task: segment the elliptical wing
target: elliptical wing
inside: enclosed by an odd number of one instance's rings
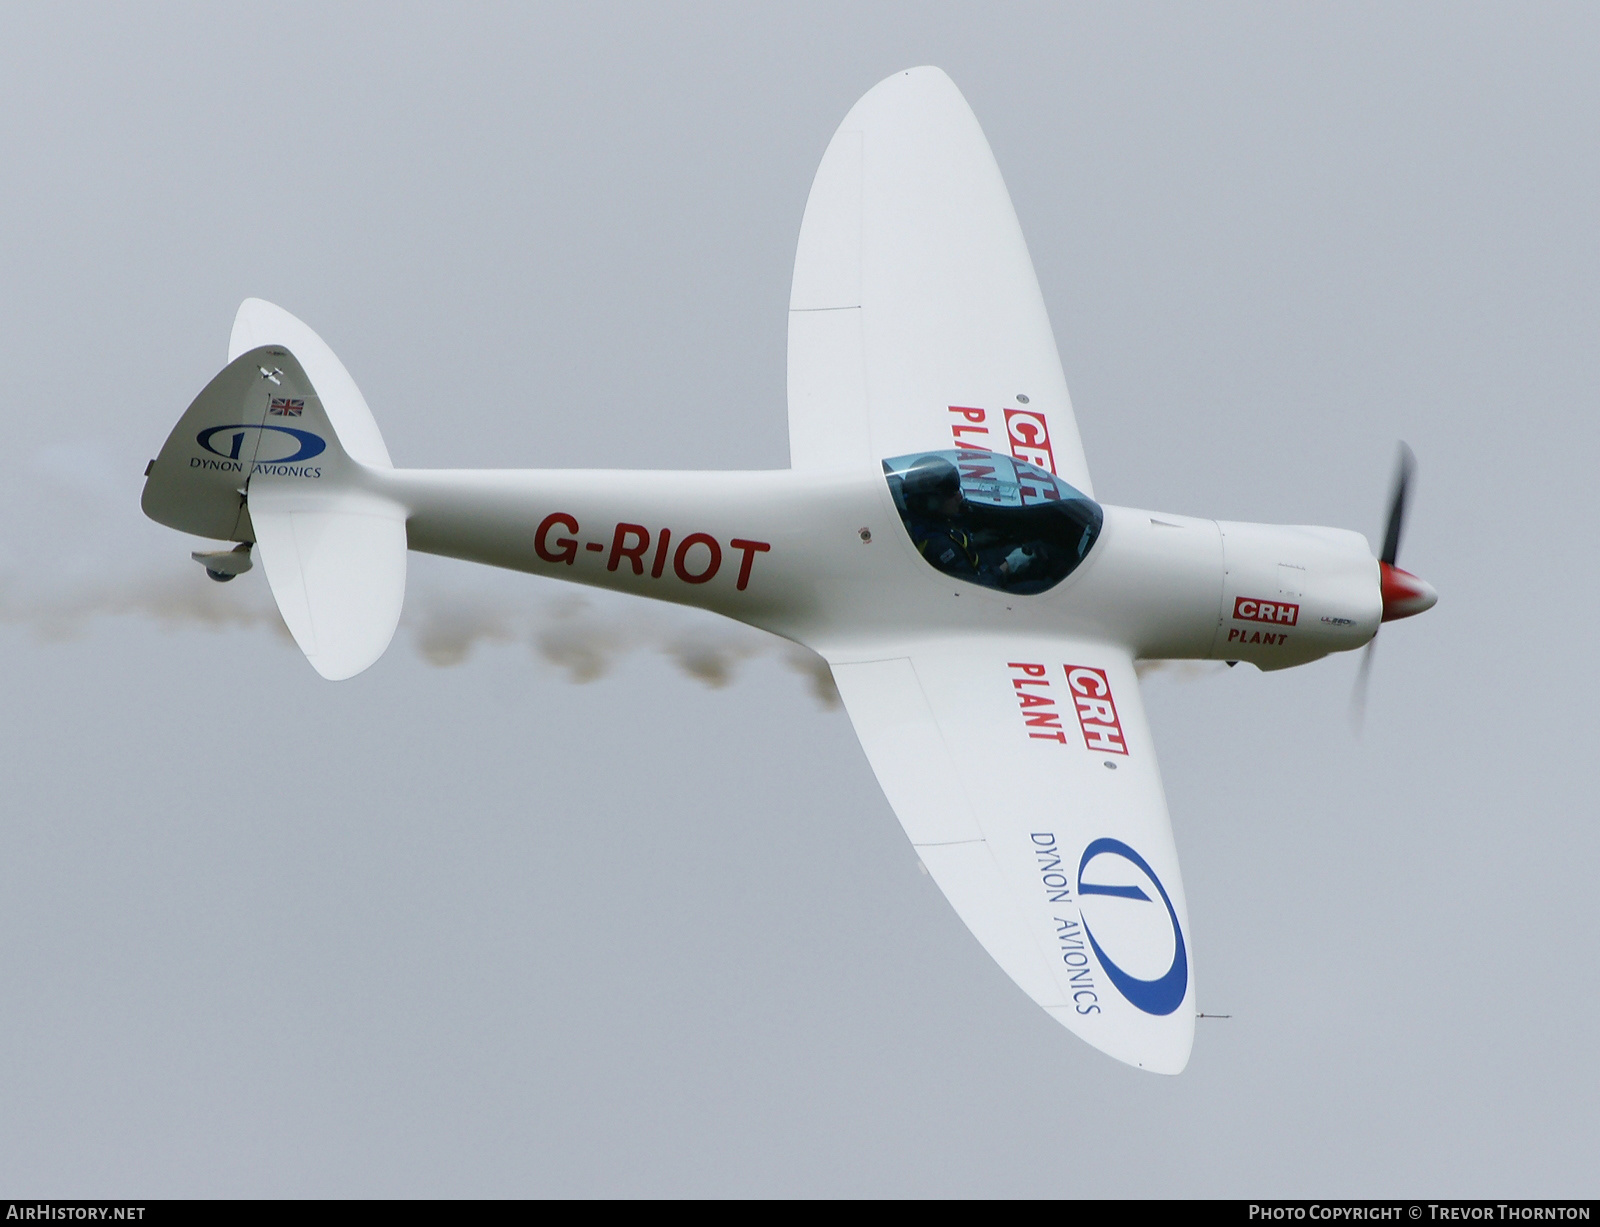
[[[897,73],[866,94],[841,123],[819,167],[802,222],[791,293],[788,372],[791,461],[794,468],[846,467],[919,451],[971,446],[1006,452],[1047,468],[1088,495],[1093,493],[1051,326],[1014,209],[991,150],[965,99],[941,69],[925,67]]]
[[[1012,979],[1052,1016],[1095,1047],[1138,1068],[1175,1075],[1185,1067],[1193,1042],[1195,995],[1186,905],[1163,789],[1132,661],[1125,649],[1070,639],[984,639],[919,644],[832,666],[841,695],[876,775],[925,866],[968,927]]]

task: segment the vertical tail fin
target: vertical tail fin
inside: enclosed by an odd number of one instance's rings
[[[271,304],[251,298],[241,306],[232,333],[229,365],[203,390],[175,428],[150,471],[143,498],[144,511],[158,522],[203,536],[255,543],[277,605],[296,641],[319,674],[333,681],[350,677],[374,663],[391,641],[403,604],[406,567],[406,509],[375,490],[376,471],[393,468],[380,432],[354,381],[326,344],[306,324]]]

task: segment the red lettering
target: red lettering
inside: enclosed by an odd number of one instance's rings
[[[1109,694],[1109,687],[1103,672],[1097,669],[1066,666],[1070,688],[1076,693],[1096,697]]]
[[[959,440],[960,436],[964,434],[974,433],[989,434],[988,427],[964,426],[954,425],[952,428],[952,436]]]
[[[554,551],[548,549],[547,538],[551,528],[558,524],[569,533],[578,532],[578,522],[566,513],[556,512],[544,517],[536,531],[534,544],[537,555],[548,563],[565,563],[570,565],[574,562],[577,551],[577,541],[571,538],[558,538],[556,544],[560,548]]]
[[[742,551],[742,557],[735,590],[743,591],[747,588],[755,555],[772,550],[769,543],[740,539],[730,540],[731,547]]]
[[[1107,675],[1103,670],[1091,667],[1065,665],[1065,669],[1074,698],[1076,712],[1087,748],[1124,755],[1128,754]]]
[[[1118,724],[1114,706],[1109,699],[1078,697],[1075,703],[1081,720],[1093,723],[1112,725]]]
[[[622,558],[626,558],[631,562],[634,575],[643,575],[644,567],[642,556],[650,541],[649,531],[642,525],[626,523],[617,523],[607,564],[607,571],[616,571]],[[625,544],[628,537],[635,538],[631,547]]]
[[[668,555],[668,548],[671,537],[670,529],[664,527],[659,533],[657,550],[650,573],[652,579],[659,579],[662,575]]]
[[[1008,408],[1004,411],[1008,438],[1012,454],[1016,458],[1054,472],[1053,450],[1050,443],[1047,424],[1041,412]]]
[[[1011,437],[1016,441],[1031,449],[1036,449],[1042,444],[1046,436],[1043,420],[1034,414],[1007,410],[1007,417]]]
[[[678,578],[684,582],[692,584],[704,583],[713,578],[720,567],[722,556],[720,545],[713,537],[705,533],[693,533],[683,539],[673,556],[674,571]],[[686,555],[696,545],[705,545],[709,552],[709,561],[705,570],[697,574],[690,572],[686,565]]]
[[[987,412],[981,408],[974,408],[950,406],[948,411],[964,416],[968,422],[981,423],[986,420]]]
[[[1047,695],[1023,688],[1032,687],[1049,688],[1046,666],[1036,663],[1008,661],[1008,669],[1021,672],[1025,675],[1011,679],[1027,729],[1046,729],[1055,731],[1045,732],[1029,731],[1027,735],[1034,739],[1054,741],[1066,745],[1066,736],[1060,725],[1061,715],[1054,700]],[[1047,709],[1036,711],[1030,713],[1029,709]]]
[[[1240,620],[1275,623],[1293,626],[1298,622],[1299,605],[1292,603],[1269,602],[1255,598],[1238,597],[1234,603],[1233,618]]]
[[[1122,754],[1127,752],[1119,729],[1103,726],[1081,725],[1088,748]]]

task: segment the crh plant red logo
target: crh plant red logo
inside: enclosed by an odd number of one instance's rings
[[[1289,603],[1266,601],[1254,598],[1240,597],[1235,600],[1233,619],[1291,626],[1297,625],[1299,605]]]
[[[1065,665],[1065,670],[1086,744],[1089,749],[1123,755],[1128,753],[1106,672],[1094,667]]]

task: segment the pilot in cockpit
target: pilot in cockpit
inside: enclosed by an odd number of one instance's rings
[[[960,473],[955,465],[942,457],[930,455],[919,458],[902,477],[902,493],[905,501],[907,526],[918,550],[937,570],[998,588],[1025,577],[1034,562],[1035,552],[1030,545],[1018,545],[1003,554],[1002,534],[978,524],[962,493]]]

